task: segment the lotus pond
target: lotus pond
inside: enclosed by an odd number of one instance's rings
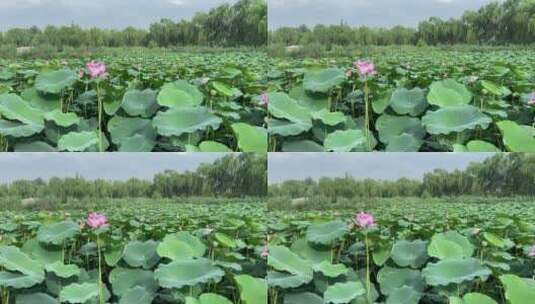
[[[131,303],[246,304],[267,304],[266,261],[262,254],[266,240],[266,212],[264,205],[256,203],[236,203],[227,205],[168,204],[164,205],[109,208],[100,212],[106,217],[107,225],[103,225],[102,219],[94,215],[89,218],[87,212],[78,211],[64,212],[17,212],[9,211],[0,213],[0,271],[1,303],[41,303]]]
[[[534,125],[535,103],[535,54],[532,50],[508,49],[481,51],[461,51],[426,48],[404,51],[387,48],[364,54],[359,58],[290,59],[274,59],[274,63],[268,74],[271,83],[269,98],[269,151],[310,152],[331,151],[340,152],[371,151],[412,152],[421,151],[492,152],[496,151],[535,152],[535,129]],[[359,70],[358,59],[375,65],[370,71]]]
[[[212,54],[177,53],[152,50],[143,52],[130,52],[123,54],[108,54],[97,57],[81,54],[80,58],[51,60],[9,61],[0,59],[0,151],[62,151],[78,152],[111,151],[138,152],[165,151],[220,152],[236,151],[249,152],[265,152],[267,148],[267,132],[265,126],[266,107],[260,97],[266,86],[266,54],[258,52],[235,52]]]
[[[380,203],[356,205],[354,209],[331,211],[305,211],[299,212],[273,211],[268,223],[269,235],[268,279],[270,304],[375,303],[400,304],[497,304],[532,304],[535,293],[534,271],[535,267],[535,208],[532,201],[494,204],[479,203],[467,204],[453,203],[429,204],[419,201],[413,203],[393,204]],[[361,210],[373,216],[375,222],[372,226],[367,216],[354,217]]]

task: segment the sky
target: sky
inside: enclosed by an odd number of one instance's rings
[[[482,6],[493,1],[491,0],[268,0],[269,14],[269,26],[271,30],[283,26],[297,26],[303,24],[309,25],[322,24],[339,24],[341,20],[353,26],[366,25],[372,27],[389,27],[397,25],[416,26],[418,22],[435,16],[447,19],[461,16],[465,10],[477,10]]]
[[[153,175],[168,169],[182,172],[188,170],[193,171],[202,163],[211,162],[225,155],[224,153],[0,153],[0,183],[7,183],[20,179],[33,179],[40,178],[47,179],[54,176],[61,177],[71,177],[78,174],[88,179],[95,179],[99,178],[111,180],[125,180],[132,177],[144,179],[152,179]]]
[[[42,27],[49,24],[56,25],[69,25],[73,22],[83,27],[93,27],[122,29],[129,26],[140,28],[147,28],[152,23],[164,18],[169,18],[176,20],[185,18],[190,19],[196,12],[205,11],[224,3],[233,3],[237,0],[0,0],[0,31],[15,27],[29,27],[35,25]]]
[[[480,161],[492,155],[492,153],[329,153],[270,153],[268,159],[268,180],[270,184],[279,183],[285,180],[296,179],[300,180],[310,177],[317,179],[321,177],[343,177],[347,173],[358,179],[368,178],[386,180],[395,180],[402,177],[414,179],[421,179],[425,173],[439,168],[449,170],[466,168],[471,162]]]

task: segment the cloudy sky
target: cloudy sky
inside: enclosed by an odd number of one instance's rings
[[[192,17],[197,11],[205,11],[224,3],[233,3],[237,0],[0,0],[0,31],[15,27],[28,27],[33,25],[42,26],[50,24],[57,25],[68,25],[74,23],[84,27],[117,28],[121,29],[130,26],[141,28],[147,28],[150,24],[163,18],[170,18],[175,20]]]
[[[474,10],[492,1],[488,0],[327,0],[268,0],[269,10],[269,20],[270,30],[283,26],[294,26],[304,24],[310,25],[321,24],[338,24],[342,20],[351,25],[384,26],[403,25],[416,26],[418,22],[433,16],[444,18],[456,17],[461,16],[464,11],[469,9]]]
[[[268,178],[270,183],[276,183],[291,179],[303,179],[310,177],[316,179],[323,176],[328,177],[342,177],[347,173],[358,179],[368,178],[390,180],[397,179],[403,177],[418,179],[422,178],[425,173],[438,168],[449,170],[465,168],[470,162],[482,160],[492,155],[488,153],[370,153],[333,153],[327,154],[321,153],[270,153],[268,160]]]
[[[74,176],[78,174],[89,179],[102,178],[106,179],[125,180],[132,177],[147,179],[152,179],[153,175],[168,169],[180,171],[195,170],[201,163],[213,161],[225,155],[221,153],[0,153],[0,183],[4,183],[19,179],[31,179],[40,178],[47,179],[54,176],[63,177]]]

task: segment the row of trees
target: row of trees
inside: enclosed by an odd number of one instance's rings
[[[315,43],[325,45],[385,45],[408,44],[427,44],[431,45],[444,44],[529,44],[535,42],[535,1],[527,0],[508,0],[501,2],[493,2],[484,6],[477,11],[467,11],[459,18],[454,18],[447,20],[433,17],[425,21],[420,22],[417,28],[398,26],[391,28],[352,27],[345,24],[329,26],[318,25],[311,29],[306,26],[302,26],[295,28],[285,27],[273,31],[270,36],[270,41],[275,44],[296,45],[303,45]]]
[[[402,178],[396,181],[388,181],[368,179],[358,180],[350,176],[335,178],[322,177],[317,181],[310,178],[298,181],[292,180],[269,186],[269,195],[297,198],[302,197],[324,196],[335,198],[345,198],[404,197],[429,196],[436,197],[469,195],[488,196],[535,196],[535,155],[527,154],[498,154],[479,163],[473,163],[464,170],[447,171],[440,169],[425,174],[423,180],[414,180]]]
[[[157,46],[161,47],[197,45],[210,46],[261,46],[267,43],[267,5],[265,0],[241,0],[234,4],[224,4],[213,9],[208,12],[199,12],[190,20],[173,21],[167,18],[152,24],[148,30],[129,27],[123,30],[100,29],[96,28],[84,29],[77,25],[64,26],[58,27],[49,25],[42,30],[35,26],[27,29],[17,28],[11,29],[4,33],[0,33],[0,44],[10,44],[19,47],[25,46],[50,45],[59,48],[67,46],[74,47],[108,47]]]
[[[180,172],[169,170],[155,175],[152,181],[134,178],[124,181],[99,179],[95,180],[88,180],[78,176],[70,178],[53,177],[48,180],[39,179],[31,180],[20,180],[7,184],[0,185],[0,197],[39,198],[47,197],[65,200],[69,198],[81,199],[86,198],[134,198],[138,197],[157,198],[166,198],[200,196],[225,197],[266,196],[267,168],[266,156],[249,153],[244,153],[237,155],[227,155],[211,163],[202,164],[196,171]]]

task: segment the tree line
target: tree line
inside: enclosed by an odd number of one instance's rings
[[[218,159],[212,163],[205,163],[201,165],[194,171],[178,172],[173,170],[169,170],[156,174],[151,181],[137,178],[131,178],[125,181],[97,179],[89,180],[79,176],[63,178],[55,177],[45,180],[40,178],[33,180],[19,180],[6,184],[0,184],[0,199],[9,197],[30,198],[51,198],[65,201],[70,198],[78,199],[91,198],[167,198],[203,196],[210,197],[234,197],[265,196],[267,191],[266,187],[267,179],[267,164],[265,155],[249,153],[244,153],[237,155],[231,154]]]
[[[419,23],[417,28],[398,26],[390,28],[373,28],[365,26],[354,27],[344,24],[328,26],[320,25],[310,28],[304,25],[297,27],[282,27],[270,33],[270,42],[274,44],[295,45],[307,45],[311,44],[344,46],[351,45],[411,45],[468,44],[530,44],[535,42],[535,2],[528,0],[507,0],[502,2],[494,1],[482,7],[477,11],[466,11],[461,17],[444,20],[440,18],[433,17]]]
[[[535,196],[535,155],[517,153],[519,154],[497,154],[478,163],[472,163],[466,169],[449,171],[439,169],[426,173],[422,180],[403,178],[393,181],[378,180],[370,179],[358,180],[350,176],[336,178],[322,177],[318,180],[310,178],[303,180],[290,180],[269,186],[269,195],[273,197],[288,197],[292,198],[307,197],[311,198],[320,196],[334,198],[378,198],[401,197],[451,197],[468,195],[509,197],[516,196]]]
[[[35,26],[29,28],[14,28],[0,34],[0,45],[13,45],[17,47],[40,46],[46,45],[61,49],[65,47],[132,47],[136,46],[149,47],[188,46],[194,45],[231,47],[242,46],[264,46],[267,42],[267,5],[265,0],[240,0],[234,4],[224,4],[212,9],[208,12],[199,12],[190,20],[183,20],[175,21],[168,19],[163,19],[158,22],[151,24],[148,30],[129,27],[122,30],[92,28],[86,29],[74,24],[67,26],[46,26],[43,30]]]

